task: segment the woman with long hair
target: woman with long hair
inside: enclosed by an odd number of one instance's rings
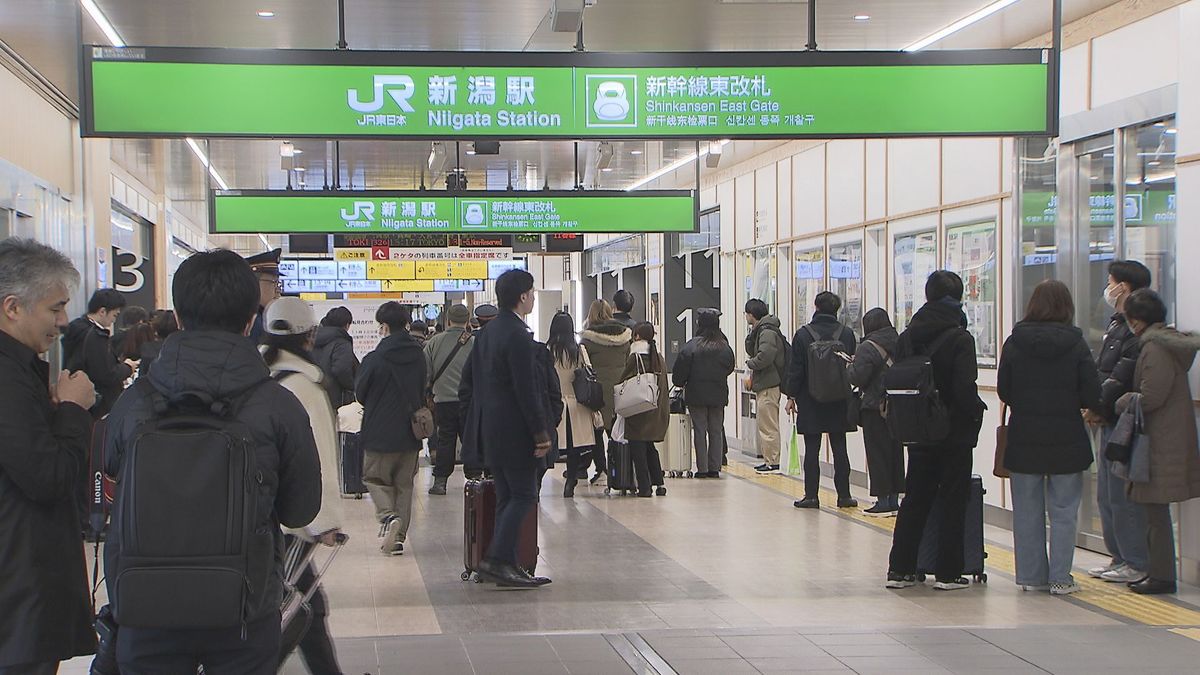
[[[613,308],[606,300],[598,299],[591,303],[585,329],[580,336],[582,346],[586,349],[604,394],[604,407],[601,412],[605,432],[611,433],[615,415],[613,409],[613,387],[619,382],[629,354],[632,337],[631,329],[614,319]],[[590,481],[594,484],[606,471],[606,461],[602,450],[592,453],[597,472]],[[598,429],[595,435],[597,449],[603,448],[601,433]]]
[[[658,393],[658,404],[655,409],[625,418],[625,437],[629,444],[637,483],[639,497],[649,497],[655,494],[654,487],[659,496],[665,496],[664,474],[659,454],[654,444],[665,440],[669,419],[668,385],[665,360],[658,351],[655,340],[655,328],[648,322],[640,322],[632,329],[633,341],[625,368],[619,382],[624,382],[642,373],[652,373],[657,375]]]
[[[696,336],[687,342],[680,351],[672,371],[672,384],[684,388],[684,400],[693,425],[693,435],[697,472],[695,478],[719,478],[725,446],[724,415],[729,399],[728,378],[735,368],[735,354],[719,325],[720,312],[713,310],[699,310],[696,319]]]
[[[587,350],[578,344],[575,334],[573,317],[565,312],[558,312],[550,322],[548,345],[559,380],[565,409],[557,431],[559,448],[567,455],[567,476],[563,494],[564,498],[573,498],[582,458],[589,452],[596,452],[595,439],[595,413],[577,401],[573,385],[576,370],[581,367],[592,367]]]
[[[1024,590],[1048,590],[1051,594],[1064,595],[1081,590],[1071,575],[1084,477],[1093,460],[1091,440],[1079,411],[1099,406],[1100,388],[1097,369],[1081,330],[1074,325],[1074,304],[1068,287],[1058,280],[1045,280],[1035,287],[1025,314],[1003,346],[998,369],[998,395],[1011,410],[1004,465],[1011,473],[1016,582]],[[1047,515],[1050,533],[1047,557]]]

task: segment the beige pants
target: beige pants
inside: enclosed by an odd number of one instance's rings
[[[370,494],[375,507],[377,520],[381,523],[386,519],[393,516],[399,520],[400,527],[397,533],[397,541],[404,542],[411,518],[414,479],[419,465],[419,452],[382,453],[366,452],[364,459],[364,482]]]
[[[766,464],[778,465],[780,461],[779,415],[781,396],[780,388],[774,387],[756,393],[757,412],[756,419],[757,424],[758,446]]]

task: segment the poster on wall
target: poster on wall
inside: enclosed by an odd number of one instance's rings
[[[815,312],[815,296],[825,289],[824,251],[820,249],[810,249],[808,250],[795,250],[796,306],[796,326],[801,326],[808,323]]]
[[[157,308],[155,265],[153,259],[144,257],[117,247],[112,247],[113,273],[113,287],[124,295],[128,306],[140,306],[149,311]]]
[[[349,299],[345,300],[316,300],[308,302],[314,312],[315,317],[319,319],[325,316],[331,309],[341,306],[348,308],[351,312],[353,319],[348,331],[353,341],[354,352],[360,361],[377,347],[383,336],[379,333],[380,325],[375,320],[375,314],[377,310],[388,299],[370,299],[360,300]]]
[[[839,313],[839,320],[857,335],[862,335],[862,320],[864,312],[864,296],[862,278],[863,246],[861,242],[852,242],[844,244],[830,246],[829,277],[829,289],[838,295],[842,302],[842,307]]]
[[[902,332],[911,320],[916,311],[924,302],[924,284],[929,275],[937,269],[937,251],[936,230],[922,232],[895,237],[893,255],[895,271],[894,316],[896,329]]]
[[[968,330],[975,338],[978,363],[984,366],[995,366],[997,362],[997,291],[998,279],[996,261],[996,221],[989,221],[946,227],[946,269],[956,272],[962,277],[964,284],[964,308],[968,321]]]

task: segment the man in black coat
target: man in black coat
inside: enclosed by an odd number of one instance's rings
[[[148,377],[155,396],[138,385],[123,395],[109,416],[106,440],[106,473],[117,478],[143,423],[156,417],[156,395],[173,404],[201,394],[217,401],[239,401],[235,419],[247,427],[256,443],[253,455],[261,478],[255,532],[264,535],[253,538],[247,558],[253,563],[262,560],[274,561],[269,569],[254,573],[246,598],[246,622],[240,627],[205,630],[120,626],[117,639],[117,655],[121,673],[189,673],[204,665],[208,672],[275,673],[280,645],[280,607],[283,597],[282,527],[301,528],[312,522],[321,506],[321,468],[307,412],[297,398],[270,376],[270,371],[248,336],[260,300],[253,272],[241,257],[227,249],[195,254],[182,263],[174,276],[172,293],[181,330],[168,336]],[[123,531],[122,502],[117,498],[105,550],[105,566],[110,599],[117,598],[115,573],[121,566]],[[161,494],[174,486],[143,482],[135,486],[142,498],[164,499]],[[177,531],[187,532],[191,522],[176,522]],[[121,618],[121,606],[114,601],[114,616]]]
[[[124,389],[124,384],[134,371],[136,365],[129,361],[120,361],[114,353],[111,338],[113,326],[126,305],[125,297],[114,289],[101,289],[94,292],[88,303],[87,314],[72,321],[63,336],[63,367],[68,370],[85,372],[96,387],[97,402],[90,412],[96,420],[109,413]]]
[[[635,303],[635,299],[632,293],[623,289],[617,291],[613,297],[613,305],[615,309],[613,320],[623,325],[632,330],[638,322],[631,315]]]
[[[819,508],[820,458],[822,434],[828,434],[834,460],[834,476],[838,508],[854,508],[857,504],[850,491],[850,464],[848,456],[846,434],[857,429],[848,422],[848,406],[856,402],[847,388],[845,401],[819,402],[809,393],[808,354],[816,339],[841,341],[847,357],[853,356],[857,343],[854,333],[838,321],[837,314],[841,307],[841,299],[833,292],[825,291],[818,294],[814,300],[816,312],[811,323],[799,329],[793,339],[787,390],[789,394],[787,410],[795,415],[797,432],[803,436],[805,444],[804,470],[805,488],[804,498],[793,503],[796,508]]]
[[[927,519],[935,501],[940,501],[941,515],[934,589],[953,590],[969,587],[969,582],[963,577],[964,531],[973,455],[986,406],[977,394],[977,361],[974,337],[965,330],[968,321],[962,309],[963,281],[956,273],[940,270],[930,275],[925,286],[926,304],[916,313],[899,340],[897,362],[915,354],[925,354],[941,336],[947,336],[930,356],[934,381],[940,397],[949,409],[950,430],[946,439],[937,445],[910,445],[905,495],[897,517],[886,585],[890,588],[905,588],[915,584],[919,546]]]
[[[37,355],[48,351],[67,321],[65,306],[81,278],[68,258],[50,248],[30,240],[10,238],[0,244],[0,387],[0,542],[0,674],[44,675],[57,672],[60,661],[94,652],[96,645],[78,517],[80,478],[85,472],[92,419],[87,411],[95,402],[95,391],[85,372],[60,372],[53,392],[49,386],[49,365]]]
[[[408,330],[411,319],[410,310],[393,301],[382,304],[376,312],[376,319],[387,334],[375,350],[364,358],[356,382],[355,391],[365,413],[359,437],[364,451],[364,482],[372,497],[383,538],[380,548],[384,555],[402,555],[411,519],[414,480],[418,467],[422,441],[415,436],[412,426],[412,414],[425,404],[426,363],[421,346]]]
[[[501,275],[495,284],[500,312],[478,335],[464,372],[460,399],[468,409],[464,438],[464,464],[469,452],[479,454],[470,461],[488,467],[495,481],[497,499],[494,535],[489,550],[476,571],[483,580],[505,586],[534,587],[549,583],[550,579],[530,576],[517,566],[518,537],[523,519],[530,508],[536,508],[538,470],[551,447],[550,430],[554,427],[547,418],[545,378],[539,375],[534,341],[522,317],[531,313],[534,301],[533,276],[522,270],[511,270]]]

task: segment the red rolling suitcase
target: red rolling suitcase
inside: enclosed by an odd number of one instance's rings
[[[495,525],[496,494],[494,481],[489,479],[467,481],[464,490],[465,505],[464,516],[464,571],[461,576],[463,581],[470,579],[485,556],[493,536]],[[532,576],[535,572],[539,551],[537,539],[538,531],[538,508],[536,504],[527,514],[522,524],[518,545],[518,565]],[[476,575],[475,582],[480,582]]]

